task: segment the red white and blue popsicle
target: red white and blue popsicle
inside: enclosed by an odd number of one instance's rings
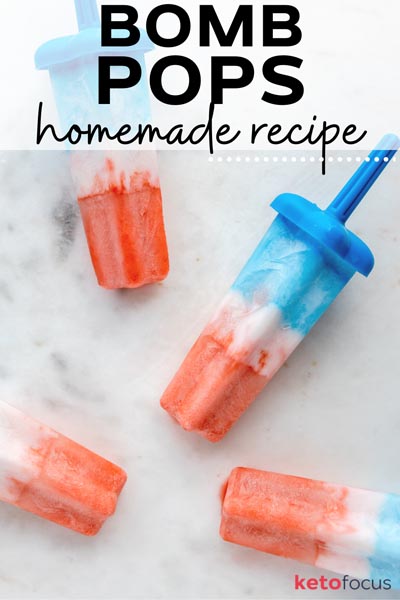
[[[127,479],[126,474],[122,469],[48,427],[31,418],[4,402],[0,402],[0,500],[11,504],[68,528],[92,537],[100,530],[107,518],[113,514],[116,508],[118,497]]]
[[[90,149],[83,150],[71,145],[71,169],[93,265],[100,285],[106,289],[134,288],[164,280],[169,273],[169,261],[163,215],[162,198],[158,173],[157,158],[154,151],[126,150],[120,144],[106,149],[101,143],[93,143]],[[141,30],[140,41],[132,48],[102,46],[100,22],[96,0],[75,0],[79,33],[49,41],[38,49],[35,58],[37,68],[49,70],[61,124],[66,132],[76,126],[85,131],[91,126],[107,127],[112,134],[126,124],[136,127],[150,122],[150,100],[147,86],[145,53],[154,48],[145,32]],[[125,55],[129,53],[140,64],[142,76],[137,85],[129,89],[113,89],[109,104],[98,104],[99,55]],[[113,68],[113,77],[124,79],[126,75],[124,66]],[[124,34],[117,30],[115,36]]]
[[[400,495],[381,493],[309,479],[245,468],[236,468],[232,472],[223,491],[222,518],[220,532],[224,540],[273,554],[311,564],[317,567],[360,578],[379,579],[390,579],[391,588],[400,588]]]
[[[192,348],[162,397],[161,404],[186,430],[195,431],[215,443],[221,439],[283,364],[357,271],[366,276],[371,272],[374,262],[373,255],[363,241],[345,227],[346,221],[399,148],[399,138],[388,134],[364,162],[327,209],[323,210],[300,196],[285,193],[274,200],[272,206],[279,214],[222,302],[216,313]]]

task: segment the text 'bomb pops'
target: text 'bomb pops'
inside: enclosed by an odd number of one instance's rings
[[[169,262],[163,217],[162,201],[156,155],[153,151],[92,149],[72,152],[71,168],[91,256],[99,284],[107,289],[134,288],[164,280],[169,271]],[[98,101],[98,57],[105,52],[114,55],[126,53],[126,49],[104,49],[101,45],[101,30],[96,0],[75,0],[79,29],[79,34],[53,40],[45,44],[36,52],[36,68],[49,70],[61,123],[67,130],[74,125],[84,129],[94,121],[112,129],[122,121],[138,124],[150,122],[150,104],[145,76],[135,88],[128,90],[117,89],[112,92],[110,105],[100,105]],[[145,72],[145,53],[153,48],[144,32],[140,41],[131,51]],[[114,69],[120,74],[124,72],[122,66]]]
[[[304,198],[293,194],[282,194],[271,205],[279,214],[225,297],[216,313],[193,346],[161,399],[161,404],[186,430],[195,431],[213,442],[219,442],[279,369],[357,271],[367,276],[373,268],[374,261],[372,253],[363,241],[345,227],[345,223],[399,148],[399,139],[393,135],[387,135],[361,166],[326,210],[322,210]]]
[[[92,536],[98,532],[104,523],[115,511],[118,497],[127,479],[125,472],[117,466],[7,404],[0,401],[0,500],[14,505],[22,509],[85,535]]]

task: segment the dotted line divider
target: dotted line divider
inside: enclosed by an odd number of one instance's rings
[[[271,157],[265,156],[257,156],[253,157],[247,156],[241,157],[243,156],[228,156],[224,157],[220,156],[209,156],[208,162],[212,163],[215,162],[220,163],[224,162],[231,163],[235,162],[238,163],[242,162],[249,163],[253,162],[257,163],[262,162],[266,163],[271,162],[277,163],[279,162],[286,163],[290,162],[294,163],[298,162],[303,163],[309,162],[313,163],[318,162],[324,162],[324,158],[322,157],[317,158],[313,156],[308,157],[304,156],[299,157],[291,156],[293,157],[283,156],[280,157],[276,156]],[[345,157],[341,156],[335,157],[331,156],[325,161],[330,163],[335,162],[358,162],[356,163],[365,162],[371,162],[369,156],[365,157],[358,156],[354,157],[349,156]],[[389,161],[388,157],[384,157],[382,162],[387,162]],[[396,162],[398,157],[394,156],[391,162]],[[375,157],[374,161],[378,162],[382,159]]]

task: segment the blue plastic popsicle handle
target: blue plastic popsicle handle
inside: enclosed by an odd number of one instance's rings
[[[363,163],[339,193],[326,210],[332,214],[341,222],[345,223],[391,160],[400,147],[400,140],[396,135],[390,134],[385,136],[374,150],[369,154],[369,160],[364,161]]]
[[[81,31],[85,29],[96,27],[100,27],[100,20],[96,0],[75,0],[75,6],[79,29]]]

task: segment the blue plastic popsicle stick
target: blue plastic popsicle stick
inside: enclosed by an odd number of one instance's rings
[[[369,154],[369,161],[364,161],[363,163],[339,193],[327,209],[328,212],[335,215],[341,223],[345,223],[354,211],[363,198],[386,167],[397,151],[400,147],[400,140],[396,135],[390,134],[385,136],[374,150]]]
[[[81,31],[89,28],[96,27],[100,27],[100,20],[96,0],[75,0],[75,6],[79,29]]]

